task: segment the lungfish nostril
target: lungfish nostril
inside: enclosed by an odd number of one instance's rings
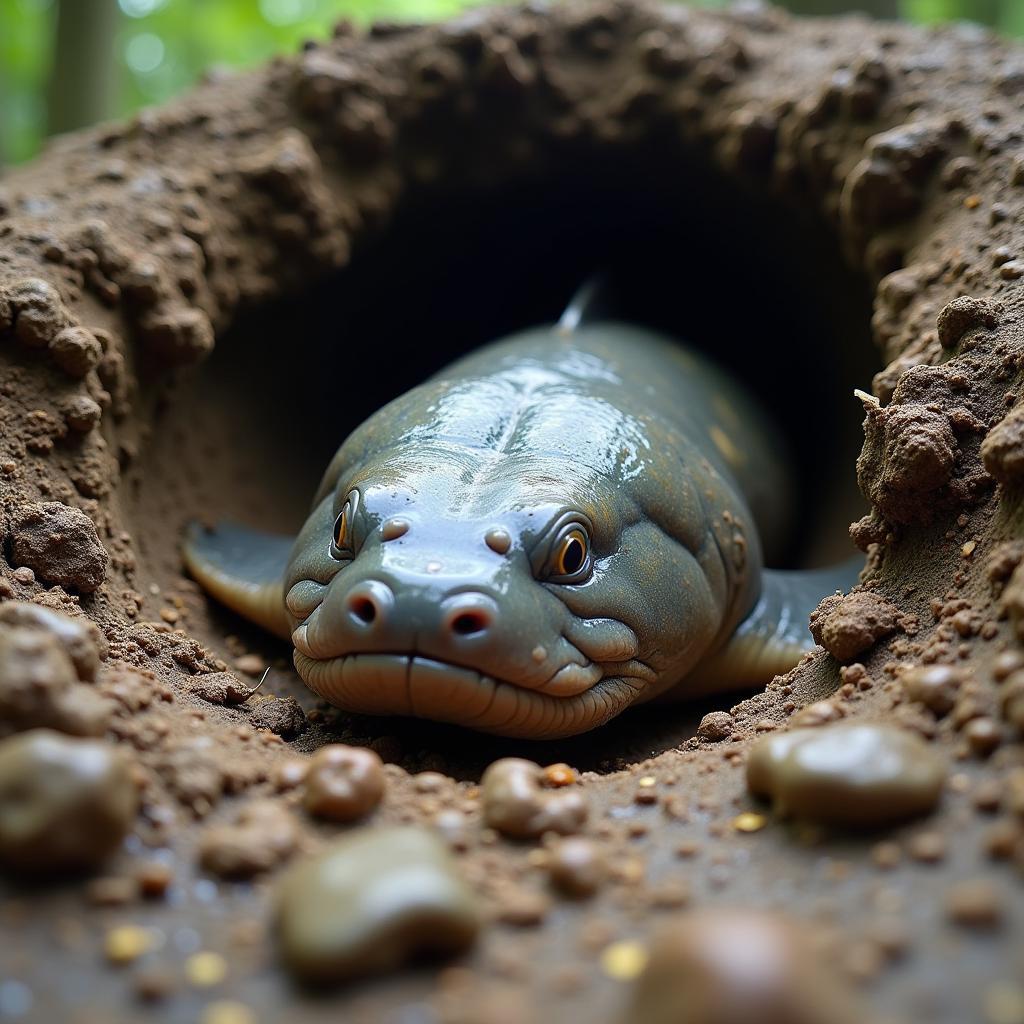
[[[454,632],[460,635],[469,636],[484,632],[489,624],[489,619],[478,611],[459,613],[451,622],[451,627]]]
[[[371,626],[385,616],[394,599],[392,591],[385,584],[371,579],[359,585],[350,592],[346,599],[346,605],[351,618],[361,626]]]
[[[497,608],[492,600],[483,594],[459,594],[442,602],[443,619],[442,623],[449,633],[461,638],[474,638],[485,634],[491,627],[496,619]]]
[[[375,620],[377,612],[376,607],[370,599],[365,597],[358,597],[350,603],[350,608],[354,616],[365,624],[370,624]]]

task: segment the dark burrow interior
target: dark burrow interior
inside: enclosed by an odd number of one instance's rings
[[[579,285],[599,271],[610,281],[609,302],[615,317],[660,329],[711,355],[761,400],[788,440],[800,494],[783,566],[826,564],[854,554],[846,527],[863,512],[853,474],[863,414],[852,389],[868,388],[879,361],[870,339],[870,295],[867,282],[844,263],[829,228],[796,207],[753,194],[690,152],[681,162],[652,147],[612,156],[583,152],[550,176],[497,189],[454,186],[408,193],[395,219],[376,239],[360,243],[349,268],[286,301],[247,311],[220,340],[209,361],[167,388],[153,383],[152,433],[127,471],[128,499],[141,555],[141,588],[148,594],[182,593],[179,543],[187,519],[232,519],[270,530],[293,533],[304,519],[320,475],[347,432],[379,407],[467,350],[524,327],[557,319]],[[592,734],[546,744],[498,739],[421,721],[370,719],[332,712],[302,743],[377,741],[407,768],[433,767],[470,778],[498,755],[516,753],[541,761],[570,761],[581,769],[610,770],[685,743],[706,711],[730,706],[743,695],[725,695],[708,702],[636,709]],[[290,666],[290,648],[187,590],[185,629],[223,655],[228,634],[272,661],[269,688],[314,703]]]

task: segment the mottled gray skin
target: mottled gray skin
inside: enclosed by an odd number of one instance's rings
[[[849,569],[828,574],[765,573],[758,524],[767,538],[778,532],[791,492],[771,431],[752,405],[720,372],[676,343],[624,323],[605,322],[581,326],[538,328],[480,349],[378,411],[345,440],[324,475],[309,518],[294,544],[234,527],[190,533],[185,560],[206,589],[255,620],[292,637],[296,668],[312,690],[341,708],[364,713],[416,715],[513,736],[552,738],[591,730],[635,703],[665,696],[683,697],[763,682],[792,666],[810,645],[807,616],[823,595],[852,581]],[[590,541],[585,563],[567,575],[556,562],[577,529]],[[345,550],[331,540],[347,502]]]

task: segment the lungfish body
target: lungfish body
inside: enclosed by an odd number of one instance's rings
[[[559,325],[533,329],[480,349],[379,410],[346,439],[327,469],[298,538],[273,536],[230,525],[190,529],[184,552],[187,567],[209,593],[240,613],[293,642],[295,668],[311,690],[334,705],[352,712],[417,716],[518,737],[552,738],[590,731],[634,704],[657,698],[683,698],[759,684],[792,667],[811,645],[807,617],[823,595],[853,582],[851,568],[801,573],[767,571],[762,566],[762,539],[779,529],[791,491],[769,427],[750,400],[722,373],[675,341],[617,321],[578,323],[571,310]]]

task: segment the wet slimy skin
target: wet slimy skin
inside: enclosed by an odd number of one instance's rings
[[[714,367],[676,342],[622,322],[576,323],[571,310],[559,325],[530,330],[476,351],[381,409],[351,434],[329,464],[305,524],[295,541],[228,525],[190,530],[183,554],[191,572],[215,598],[293,642],[295,667],[310,688],[331,703],[353,712],[419,716],[512,736],[550,739],[591,730],[638,702],[685,697],[760,683],[791,667],[810,646],[807,617],[823,595],[853,582],[852,572],[776,573],[762,568],[762,540],[779,532],[791,490],[770,429],[749,400]]]

